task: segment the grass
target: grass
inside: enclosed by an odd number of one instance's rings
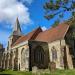
[[[8,70],[1,72],[0,71],[0,75],[75,75],[75,69],[71,70],[57,70],[53,72],[50,72],[46,73],[48,72],[42,73],[44,72],[38,72],[35,74],[31,73],[33,72],[28,72],[16,71]]]

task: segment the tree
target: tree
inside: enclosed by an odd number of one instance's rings
[[[56,15],[60,17],[59,18],[56,23],[61,21],[59,21],[61,17],[62,21],[63,19],[64,12],[70,12],[72,14],[71,18],[67,21],[69,23],[73,23],[75,20],[75,0],[50,0],[44,4],[45,13],[45,17],[48,21],[49,20],[55,17]]]

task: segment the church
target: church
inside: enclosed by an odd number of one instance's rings
[[[13,31],[9,37],[7,48],[5,50],[2,54],[0,58],[1,58],[0,63],[0,67],[3,69],[19,70],[22,71],[32,71],[33,69],[33,67],[37,67],[37,69],[47,69],[53,64],[51,64],[52,62],[55,63],[55,67],[59,69],[71,69],[75,68],[75,35],[74,37],[75,29],[71,27],[73,26],[71,25],[66,24],[68,23],[62,23],[55,27],[53,27],[49,29],[44,31],[39,27],[26,35],[24,35],[22,34],[20,24],[18,18],[17,19],[15,25],[13,29]]]

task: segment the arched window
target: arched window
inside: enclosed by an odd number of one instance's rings
[[[42,47],[40,46],[39,46],[35,48],[34,53],[34,62],[37,64],[43,64],[44,62],[44,51]]]
[[[23,48],[21,52],[21,67],[25,67],[25,69],[27,64],[28,66],[29,58],[29,49],[27,49]]]
[[[25,64],[25,49],[23,48],[21,52],[21,62],[22,68]]]
[[[16,48],[16,50],[14,52],[14,70],[18,70],[18,64],[17,66],[18,60],[18,48]]]
[[[52,61],[56,61],[57,57],[57,52],[55,48],[56,47],[52,47],[51,51],[52,53]]]

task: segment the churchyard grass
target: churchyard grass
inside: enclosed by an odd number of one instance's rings
[[[17,71],[7,70],[0,72],[0,75],[75,75],[75,69],[71,70],[58,70],[51,72],[46,73],[48,72],[44,73],[46,72],[42,73],[44,72],[31,73],[33,72],[27,72]]]

